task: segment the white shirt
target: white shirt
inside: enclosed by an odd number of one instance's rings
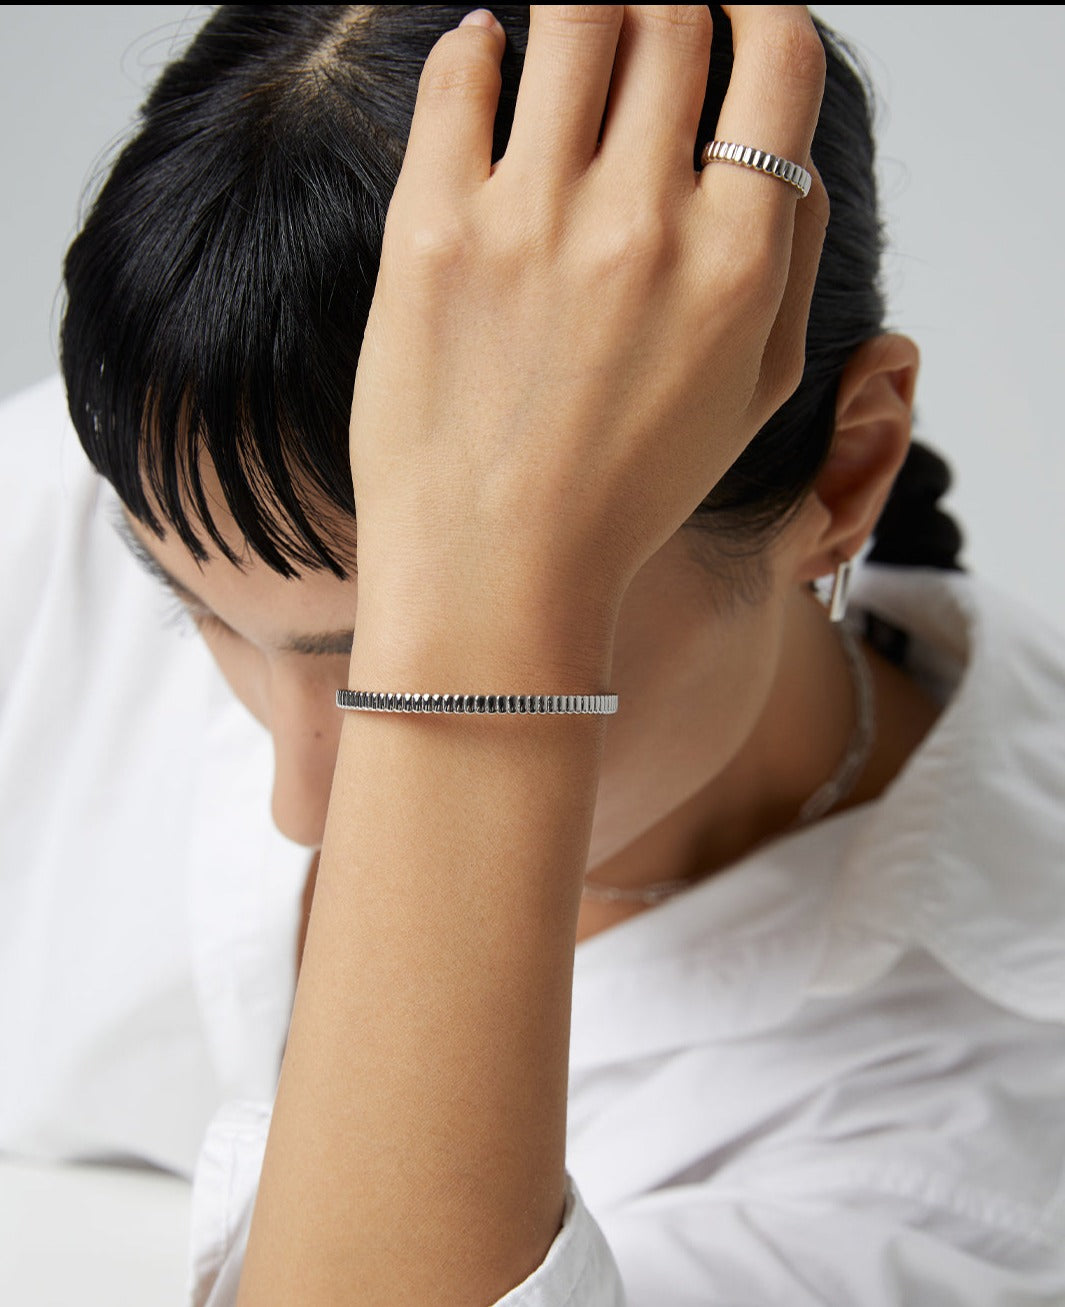
[[[696,888],[578,945],[575,960],[567,1165],[572,1178],[565,1225],[541,1268],[503,1300],[507,1307],[1050,1307],[1065,1304],[1065,638],[998,592],[968,576],[866,566],[857,578],[851,613],[870,609],[911,631],[912,672],[949,706],[891,788],[878,800],[777,841]],[[0,1148],[129,1153],[181,1169],[202,1141],[194,1176],[192,1302],[233,1303],[290,1004],[293,949],[305,852],[260,828],[269,791],[268,744],[195,643],[157,632],[151,592],[133,593],[142,579],[99,523],[98,491],[66,435],[55,438],[67,470],[58,503],[55,489],[30,489],[48,502],[35,534],[4,560],[51,551],[13,629],[32,632],[11,670],[5,665],[0,709],[0,793],[8,795],[7,773],[33,776],[14,821],[4,808],[0,927],[15,944],[5,991],[31,966],[46,995],[83,991],[61,1021],[59,998],[35,999],[17,1019],[0,1009],[0,1040],[18,1034],[14,1098],[0,1086]],[[44,740],[41,695],[76,671],[91,699],[64,703],[57,713],[66,749],[62,808],[39,793],[41,768],[60,755]],[[158,837],[159,814],[144,811],[162,781],[176,788],[198,775],[196,801]],[[41,835],[20,845],[22,859],[38,860],[8,897],[7,828]],[[91,942],[98,929],[114,951],[118,986]],[[56,416],[57,391],[37,391],[28,411]],[[7,457],[10,413],[0,414],[0,455]],[[176,746],[163,766],[155,762],[161,739]],[[102,919],[92,911],[103,893],[115,907]],[[108,837],[94,848],[91,812]]]
[[[60,381],[54,378],[0,405],[0,562],[3,577],[0,650],[0,1150],[25,1157],[108,1160],[135,1157],[191,1177],[208,1122],[223,1100],[273,1094],[293,994],[297,908],[311,854],[277,833],[269,814],[273,759],[271,738],[235,698],[199,638],[184,638],[163,623],[170,602],[134,561],[110,525],[118,498],[89,465],[70,423]]]

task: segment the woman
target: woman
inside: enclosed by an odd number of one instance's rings
[[[72,415],[88,455],[124,500],[129,541],[181,596],[235,692],[274,735],[274,821],[316,853],[309,870],[300,976],[276,1103],[223,1111],[207,1140],[198,1185],[198,1302],[616,1303],[1058,1301],[1062,1292],[1062,950],[1015,911],[1026,896],[1057,912],[1061,747],[1032,743],[1063,697],[1061,649],[952,571],[959,538],[933,504],[946,482],[933,455],[908,452],[917,349],[883,330],[868,115],[860,78],[802,8],[597,6],[487,12],[435,7],[224,6],[158,85],[68,257],[63,359]],[[572,716],[337,711],[336,688],[412,694],[603,695]],[[820,608],[810,586],[828,574],[838,617],[852,564],[876,534],[872,558],[946,569],[869,577],[863,592],[874,615],[859,642]],[[703,153],[710,140],[755,147],[793,164],[767,171]],[[1007,744],[981,755],[978,728],[989,707],[1012,715]],[[903,495],[916,477],[924,516],[912,521]]]

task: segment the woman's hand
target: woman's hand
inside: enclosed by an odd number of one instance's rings
[[[617,604],[635,573],[685,521],[802,376],[806,322],[828,208],[819,179],[807,199],[777,179],[725,163],[692,170],[709,63],[712,24],[706,6],[535,6],[513,128],[504,156],[494,167],[490,155],[505,35],[484,12],[439,40],[424,68],[403,169],[389,210],[380,273],[355,384],[350,451],[359,527],[360,576],[387,558],[388,577],[435,578],[464,588],[473,572],[493,587],[535,571],[551,594]],[[730,6],[736,62],[716,135],[807,164],[823,86],[823,47],[803,6]]]

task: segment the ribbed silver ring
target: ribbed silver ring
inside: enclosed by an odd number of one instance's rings
[[[807,196],[812,184],[812,176],[805,168],[794,162],[782,158],[771,153],[748,146],[714,140],[704,146],[701,157],[702,166],[714,161],[728,162],[760,171],[785,182],[797,189],[803,198]]]
[[[349,710],[428,713],[483,714],[588,714],[609,715],[617,712],[618,696],[614,694],[586,695],[485,695],[398,693],[350,690],[341,688],[336,691],[337,708]]]

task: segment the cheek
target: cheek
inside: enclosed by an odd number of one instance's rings
[[[252,645],[225,631],[206,627],[200,631],[204,642],[234,694],[260,724],[270,731],[270,710],[269,667],[266,657]]]
[[[310,847],[321,845],[343,715],[335,706],[335,689],[346,682],[348,659],[270,659],[252,645],[223,630],[202,629],[203,638],[232,691],[273,738],[274,772],[271,811],[275,826],[294,843]]]
[[[310,847],[319,845],[323,837],[343,714],[335,705],[335,687],[345,683],[343,670],[331,667],[328,660],[277,660],[271,668],[269,717],[274,749],[274,779],[271,809],[275,825],[293,842]]]

